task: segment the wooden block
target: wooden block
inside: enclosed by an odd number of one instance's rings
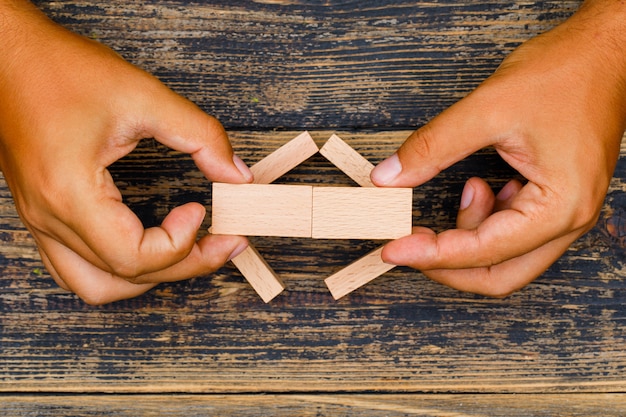
[[[362,187],[375,187],[370,178],[370,174],[375,165],[371,163],[344,141],[334,133],[319,151],[322,155]]]
[[[281,280],[253,246],[248,246],[243,252],[231,260],[253,288],[259,295],[266,304],[281,293],[285,288],[284,284]]]
[[[373,251],[324,280],[334,299],[337,300],[364,285],[395,267],[394,265],[387,264],[382,261],[381,255],[383,246]]]
[[[311,237],[312,187],[296,185],[235,184],[213,183],[212,229],[217,234],[232,234],[250,236]]]
[[[341,239],[394,239],[411,234],[412,228],[412,188],[374,188],[344,187],[313,187],[313,207],[312,238]]]
[[[308,132],[303,132],[295,138],[288,142],[272,153],[270,154],[250,168],[254,175],[254,183],[259,184],[267,184],[271,183],[315,154],[319,151],[319,149]]]

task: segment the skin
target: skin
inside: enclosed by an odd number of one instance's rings
[[[243,162],[234,155],[226,133],[220,123],[187,100],[174,93],[152,76],[128,63],[105,46],[72,33],[53,23],[28,2],[19,0],[0,0],[0,37],[3,51],[0,58],[0,166],[13,195],[20,217],[35,239],[45,266],[60,286],[75,293],[89,304],[102,304],[139,295],[161,282],[180,280],[214,271],[245,248],[248,243],[244,237],[208,235],[197,240],[197,233],[205,215],[205,207],[195,202],[172,209],[159,227],[144,229],[141,222],[125,204],[106,167],[132,151],[140,139],[152,137],[171,148],[191,154],[196,164],[209,180],[234,183],[251,182],[252,175]]]
[[[233,153],[222,125],[188,101],[172,92],[155,78],[128,63],[104,46],[72,33],[56,25],[25,0],[0,0],[0,166],[14,197],[19,214],[37,242],[43,262],[57,283],[94,305],[137,296],[161,282],[179,280],[213,271],[247,247],[246,239],[234,236],[205,236],[197,241],[197,233],[205,213],[201,205],[192,203],[175,208],[158,227],[145,230],[138,219],[125,205],[106,168],[131,151],[142,137],[153,137],[171,148],[191,154],[199,168],[209,180],[237,183],[252,181],[251,173]],[[397,153],[379,165],[371,175],[378,186],[417,187],[457,161],[486,146],[494,146],[503,158],[528,180],[525,185],[513,180],[495,196],[485,181],[474,177],[465,184],[456,229],[437,234],[427,228],[416,228],[412,235],[388,244],[382,254],[385,262],[417,268],[433,279],[453,288],[493,296],[504,296],[529,284],[595,223],[615,165],[626,120],[626,26],[626,4],[615,0],[590,0],[563,25],[522,45],[477,89],[410,136]]]
[[[382,254],[383,260],[392,264],[412,266],[436,281],[459,290],[502,298],[530,283],[560,257],[574,241],[590,229],[596,222],[615,167],[626,121],[626,3],[612,0],[586,1],[578,12],[558,27],[525,43],[506,58],[496,72],[471,93],[412,134],[395,154],[377,166],[372,173],[372,181],[379,186],[414,187],[424,183],[446,168],[481,148],[493,146],[504,160],[519,172],[528,181],[523,185],[517,181],[509,182],[496,196],[485,181],[474,177],[467,182],[462,195],[456,228],[437,234],[428,228],[416,227],[412,235],[386,244]]]

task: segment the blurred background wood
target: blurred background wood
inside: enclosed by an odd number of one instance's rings
[[[101,415],[108,411],[136,415],[214,413],[218,415],[312,415],[314,411],[335,415],[623,415],[626,408],[622,393],[626,391],[624,244],[626,233],[625,161],[620,160],[598,226],[582,238],[545,274],[523,290],[501,301],[465,294],[437,285],[411,269],[397,268],[336,302],[322,280],[381,244],[373,241],[253,238],[255,246],[284,280],[288,289],[266,305],[230,263],[213,275],[160,286],[142,297],[93,308],[57,287],[44,269],[32,239],[19,221],[6,185],[0,182],[0,389],[0,407],[15,415],[70,415],[73,411]],[[36,1],[57,22],[108,45],[223,121],[239,154],[251,165],[306,128],[321,146],[334,131],[374,164],[391,154],[413,130],[472,90],[521,42],[563,21],[580,6],[578,1],[451,2],[313,1],[88,1]],[[170,209],[189,200],[211,206],[210,186],[188,158],[149,139],[110,169],[128,202],[147,226],[158,224]],[[414,191],[414,223],[442,230],[453,226],[463,183],[473,175],[485,176],[496,189],[516,174],[489,148],[462,161]],[[355,184],[318,154],[277,181],[286,184]]]

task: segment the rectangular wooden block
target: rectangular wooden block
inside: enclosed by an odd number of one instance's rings
[[[215,234],[232,234],[252,236],[307,237],[326,239],[393,239],[411,234],[412,224],[412,189],[400,188],[318,187],[294,185],[227,184],[213,183],[212,227]]]
[[[257,292],[264,302],[268,303],[270,301],[283,291],[285,287],[281,280],[253,246],[249,246],[240,254],[231,260],[253,288]]]
[[[312,187],[295,185],[233,184],[213,183],[212,229],[215,234],[231,234],[251,236],[311,237]]]
[[[327,159],[341,170],[349,177],[362,187],[373,187],[374,185],[370,178],[370,174],[375,165],[371,163],[344,141],[338,136],[333,134],[323,146],[319,152]]]
[[[327,278],[325,282],[333,297],[337,300],[366,284],[381,275],[396,267],[393,265],[384,263],[381,258],[382,246],[375,250]]]
[[[259,184],[267,184],[271,183],[315,154],[320,150],[308,132],[304,132],[299,135],[276,150],[257,163],[253,165],[250,169],[254,175],[254,183]]]
[[[394,239],[411,234],[412,226],[412,189],[404,188],[313,187],[313,207],[312,238],[341,239]]]

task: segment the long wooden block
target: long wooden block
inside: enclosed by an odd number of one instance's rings
[[[370,174],[375,165],[371,163],[344,141],[334,133],[319,151],[322,155],[362,187],[375,187],[370,178]]]
[[[253,246],[249,246],[240,254],[231,260],[245,278],[262,299],[263,301],[267,303],[277,296],[284,290],[285,286],[282,281]]]
[[[313,140],[309,133],[305,131],[270,154],[260,161],[253,165],[250,169],[254,175],[254,183],[259,184],[269,184],[277,179],[318,152],[319,148]]]
[[[212,226],[214,233],[253,236],[311,237],[312,221],[312,187],[296,185],[235,184],[213,183],[213,192]]]
[[[229,184],[213,183],[213,196],[212,225],[214,233],[255,236],[304,237],[331,239],[393,239],[410,234],[412,225],[412,189],[398,188],[317,187],[293,185]]]
[[[312,238],[341,239],[394,239],[411,234],[412,226],[412,189],[406,188],[371,188],[349,187],[313,187],[313,207]]]
[[[396,267],[393,265],[387,264],[382,261],[381,255],[383,247],[382,246],[368,254],[327,278],[325,282],[334,299],[337,300],[366,284],[381,275]]]

